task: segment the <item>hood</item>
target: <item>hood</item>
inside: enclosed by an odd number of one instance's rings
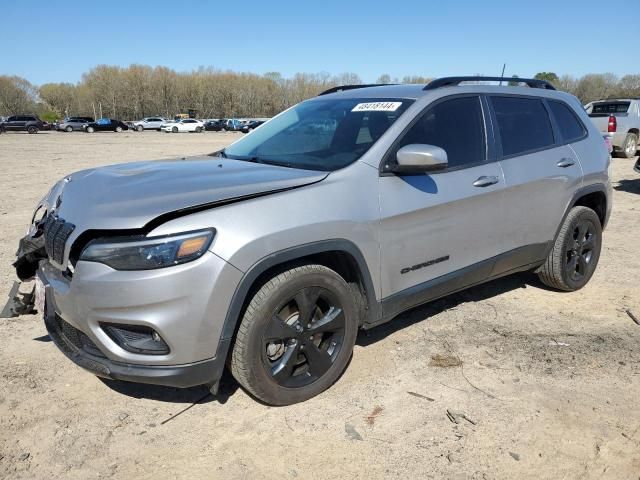
[[[153,161],[122,164],[81,171],[70,175],[53,188],[45,204],[58,206],[56,210],[58,216],[76,225],[76,234],[87,230],[140,229],[161,215],[186,213],[190,210],[213,207],[218,203],[307,185],[322,180],[328,173],[282,167],[220,158],[204,157],[185,161]]]

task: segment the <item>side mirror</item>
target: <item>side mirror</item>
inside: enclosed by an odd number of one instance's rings
[[[448,165],[448,160],[446,151],[439,147],[433,145],[421,144],[410,144],[399,149],[396,156],[397,162],[397,166],[393,166],[393,171],[397,173],[421,173],[446,169]]]

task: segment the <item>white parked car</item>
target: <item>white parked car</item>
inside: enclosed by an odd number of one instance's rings
[[[169,122],[163,124],[161,128],[164,131],[168,133],[189,132],[196,132],[198,133],[204,131],[204,124],[200,120],[192,119],[183,119]]]

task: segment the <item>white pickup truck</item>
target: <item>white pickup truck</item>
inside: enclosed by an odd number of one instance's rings
[[[640,100],[636,99],[610,99],[606,100],[600,100],[589,103],[584,107],[589,116],[604,136],[609,138],[615,152],[627,158],[633,158],[636,154],[638,147],[638,141],[640,134]]]

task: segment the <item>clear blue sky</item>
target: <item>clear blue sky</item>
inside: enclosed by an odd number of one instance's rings
[[[507,63],[507,75],[531,76],[540,70],[579,76],[591,72],[640,73],[640,31],[637,20],[638,1],[547,0],[527,1],[420,0],[352,1],[204,0],[168,1],[163,0],[34,1],[6,0],[0,7],[0,34],[4,40],[0,58],[0,74],[20,75],[37,84],[53,81],[77,82],[85,71],[98,64],[128,65],[132,63],[167,66],[182,72],[204,66],[260,73],[279,70],[286,77],[298,72],[356,72],[364,81],[373,82],[382,73],[400,77],[407,75],[441,76],[465,74],[499,74],[503,62]]]

